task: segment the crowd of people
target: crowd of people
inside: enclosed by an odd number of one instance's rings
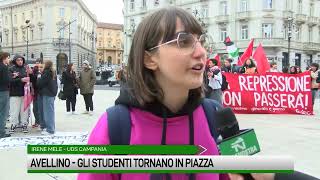
[[[43,65],[38,60],[34,68],[30,68],[26,63],[24,57],[16,54],[10,63],[10,54],[6,52],[1,52],[0,57],[1,74],[0,79],[1,95],[0,99],[1,103],[1,118],[0,116],[1,124],[0,129],[1,133],[0,136],[1,138],[10,136],[17,131],[20,127],[24,133],[28,133],[29,117],[31,116],[30,109],[30,104],[33,100],[33,111],[36,121],[35,123],[40,125],[41,134],[45,135],[48,134],[54,134],[55,130],[55,119],[54,102],[57,91],[57,78],[55,70],[54,70],[52,61],[45,61]],[[6,126],[6,120],[9,118],[10,125],[9,134],[6,134],[5,128]]]
[[[220,67],[218,60],[214,59],[208,59],[206,66],[206,70],[204,74],[205,94],[206,98],[214,99],[222,104],[222,92],[228,88],[228,85],[225,76],[222,74],[226,72],[228,73],[249,74],[253,74],[258,73],[256,65],[254,59],[250,58],[246,60],[242,66],[233,65],[231,64],[233,60],[228,58],[229,59],[224,60],[224,64]],[[319,64],[315,63],[311,63],[306,69],[306,71],[310,71],[312,80],[311,84],[312,98],[312,104],[314,104],[314,101],[317,95],[318,90],[320,86],[320,75]],[[291,74],[298,74],[303,72],[299,66],[291,66],[289,69],[285,67],[280,71],[278,70],[277,63],[273,62],[270,64],[270,68],[269,72],[275,72]]]
[[[33,114],[35,121],[31,128],[36,128],[40,131],[42,135],[53,135],[55,132],[55,100],[58,90],[58,82],[61,82],[63,88],[62,89],[66,98],[66,111],[75,114],[76,98],[79,89],[84,98],[86,106],[85,114],[92,114],[93,110],[93,103],[92,99],[96,77],[88,61],[84,61],[83,66],[83,70],[79,73],[79,77],[76,76],[74,65],[69,63],[60,80],[53,66],[53,62],[49,60],[42,63],[40,59],[38,59],[32,68],[27,65],[24,57],[16,54],[10,62],[10,54],[6,52],[1,52],[0,55],[0,138],[9,137],[18,130],[21,129],[23,133],[28,133],[29,131],[30,118]],[[9,133],[6,133],[6,127],[7,119],[9,122]],[[32,109],[32,113],[31,110],[31,102],[33,102]]]

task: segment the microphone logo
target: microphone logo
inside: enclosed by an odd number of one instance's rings
[[[239,137],[238,139],[237,137],[237,140],[231,144],[231,146],[235,151],[237,154],[240,150],[241,151],[246,149],[246,145],[243,138]]]

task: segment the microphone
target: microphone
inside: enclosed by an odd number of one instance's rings
[[[234,113],[231,108],[224,108],[216,112],[216,116],[217,118],[215,123],[217,130],[220,134],[222,138],[222,140],[218,142],[218,145],[221,155],[252,155],[260,152],[260,148],[254,130],[250,129],[240,130],[238,122]],[[274,180],[319,180],[318,178],[305,174],[301,172],[296,171],[292,174],[287,174],[275,173]],[[244,180],[255,180],[248,172],[244,174],[240,174],[244,177]]]
[[[218,145],[221,155],[252,155],[260,152],[260,147],[253,129],[249,129],[241,130],[239,129],[239,125],[235,115],[231,108],[224,108],[216,112],[216,126],[217,130],[223,139],[218,143]],[[247,173],[245,174],[241,174],[245,180],[255,180],[251,175]]]

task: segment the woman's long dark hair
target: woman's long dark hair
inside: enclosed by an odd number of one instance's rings
[[[298,72],[296,66],[291,66],[289,70],[289,74],[297,74]],[[291,69],[294,69],[294,72],[291,71]]]
[[[56,73],[53,67],[53,62],[49,60],[48,60],[46,61],[45,61],[44,65],[44,69],[47,69],[51,71],[53,79],[55,80],[56,78]]]
[[[246,59],[244,63],[243,67],[249,68],[256,67],[255,63],[254,63],[253,59],[249,58],[251,59]],[[247,60],[250,60],[250,65],[248,65],[246,64]]]
[[[69,73],[70,73],[72,69],[73,63],[69,63],[67,66],[66,72],[67,71]]]

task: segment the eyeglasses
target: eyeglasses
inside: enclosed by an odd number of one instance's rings
[[[210,43],[211,41],[211,39],[205,34],[200,35],[199,39],[195,38],[193,34],[187,33],[182,32],[184,33],[179,33],[176,39],[171,40],[161,44],[149,49],[149,51],[151,51],[164,45],[170,44],[176,42],[177,45],[179,49],[185,53],[192,53],[194,50],[197,42],[199,42],[204,49],[205,47],[206,51],[212,43]]]

